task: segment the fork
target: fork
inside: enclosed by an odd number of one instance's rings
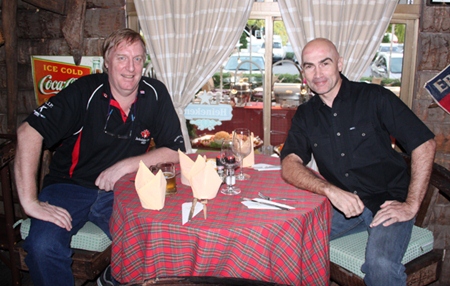
[[[273,197],[273,198],[266,196],[260,192],[258,194],[260,198],[267,200],[271,200],[269,201],[276,200],[282,200],[297,201],[296,199],[287,198],[283,198]]]

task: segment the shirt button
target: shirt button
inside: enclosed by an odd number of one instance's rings
[[[342,134],[339,132],[338,131],[336,135],[339,136]]]
[[[317,147],[317,143],[314,143],[314,147]]]
[[[345,177],[348,177],[350,175],[347,173],[345,173]]]
[[[337,115],[337,113],[334,113],[333,116],[336,117]]]
[[[367,135],[364,133],[361,134],[363,137]]]
[[[356,190],[352,193],[357,194],[358,192]]]
[[[342,158],[343,157],[345,156],[345,153],[342,153],[340,154]]]

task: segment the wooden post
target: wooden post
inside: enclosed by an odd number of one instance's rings
[[[71,53],[74,59],[75,64],[78,65],[80,64],[83,54],[84,32],[84,28],[86,9],[86,0],[69,0],[67,3],[67,16],[62,28],[62,32],[70,48]]]
[[[5,42],[5,56],[6,68],[7,90],[7,129],[6,133],[16,133],[17,117],[17,101],[18,91],[17,68],[18,57],[17,54],[17,28],[15,23],[17,22],[17,1],[2,1],[2,23]]]

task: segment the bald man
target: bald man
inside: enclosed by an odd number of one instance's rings
[[[282,175],[285,180],[295,186],[327,197],[332,205],[333,210],[330,240],[357,232],[368,231],[369,235],[365,260],[361,270],[366,274],[364,280],[367,285],[406,285],[406,275],[401,261],[408,245],[416,215],[427,188],[435,153],[434,135],[416,115],[393,93],[379,85],[350,81],[341,73],[344,63],[333,43],[327,39],[319,38],[308,42],[302,52],[302,73],[314,95],[308,102],[299,106],[292,121],[292,125],[281,153]],[[394,137],[404,151],[412,157],[411,177],[405,162],[401,155],[391,147],[390,135]],[[318,177],[305,166],[311,159],[313,154],[320,173],[324,179]]]

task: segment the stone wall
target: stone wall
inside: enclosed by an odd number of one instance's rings
[[[416,92],[413,102],[413,109],[432,130],[436,134],[437,150],[435,162],[442,165],[450,170],[450,115],[441,108],[432,105],[433,101],[431,97],[424,88],[425,83],[450,64],[450,6],[426,6],[424,3],[421,18],[419,32],[416,78]],[[435,238],[435,248],[446,249],[447,253],[444,263],[440,281],[437,285],[450,285],[450,272],[445,270],[450,269],[450,202],[442,196],[437,196],[433,209],[429,213],[429,229],[433,231]]]
[[[18,65],[18,95],[17,118],[17,126],[33,109],[37,107],[33,86],[31,64],[31,55],[70,55],[70,49],[61,31],[66,17],[61,15],[38,8],[19,0],[18,2],[17,21]],[[125,0],[88,0],[86,6],[86,20],[84,24],[84,56],[91,56],[101,55],[101,46],[105,37],[115,30],[126,26]],[[0,132],[5,132],[6,128],[6,98],[5,51],[4,46],[0,48]]]

